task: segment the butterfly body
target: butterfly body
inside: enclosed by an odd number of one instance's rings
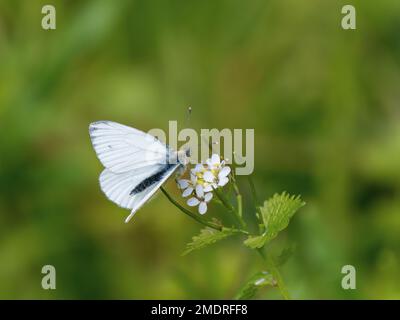
[[[132,210],[130,214],[125,221],[128,222],[131,218],[142,205],[148,201],[168,178],[176,171],[183,170],[188,161],[187,157],[188,151],[183,150],[179,151],[172,150],[171,148],[152,136],[139,130],[112,121],[100,121],[89,124],[89,132],[93,146],[100,161],[105,167],[99,178],[100,186],[107,198],[121,207]]]

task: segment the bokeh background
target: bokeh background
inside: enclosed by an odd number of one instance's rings
[[[107,200],[100,191],[97,180],[102,168],[92,149],[88,134],[88,123],[108,118],[140,129],[168,128],[168,120],[184,121],[186,106],[192,105],[192,128],[254,128],[256,141],[254,180],[260,197],[265,198],[284,190],[301,195],[308,204],[294,218],[288,228],[271,246],[277,253],[286,247],[296,247],[293,255],[281,269],[292,297],[302,299],[373,299],[400,298],[400,0],[329,1],[313,0],[216,0],[194,1],[162,0],[112,1],[106,0],[30,1],[0,0],[0,298],[62,299],[232,298],[244,282],[263,267],[258,257],[242,247],[238,239],[227,240],[187,256],[181,257],[185,245],[201,228],[177,210],[161,195],[144,207],[128,225],[122,222],[128,212]],[[351,2],[357,9],[357,30],[344,31],[340,26],[342,6]],[[41,28],[41,7],[46,4],[54,4],[57,11],[57,30],[47,32]],[[57,272],[57,290],[41,289],[41,267],[47,264],[55,265]],[[357,272],[357,290],[341,289],[341,267],[347,264],[355,265]],[[280,298],[276,289],[266,289],[256,297],[262,299]],[[239,180],[244,194],[249,195],[246,180]],[[166,187],[177,195],[173,182]],[[212,207],[208,214],[214,215],[218,207]]]

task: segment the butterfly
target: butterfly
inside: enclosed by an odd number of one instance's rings
[[[153,136],[134,128],[110,121],[99,121],[89,124],[89,134],[94,148],[98,158],[105,168],[100,175],[99,180],[101,189],[109,200],[124,208],[132,210],[124,222],[128,222],[133,216],[156,192],[174,172],[178,172],[182,173],[187,165],[190,154],[189,149],[176,151]]]

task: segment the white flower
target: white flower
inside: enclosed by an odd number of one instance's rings
[[[215,188],[217,187],[221,187],[227,184],[229,181],[228,175],[229,175],[231,171],[230,167],[225,165],[225,161],[220,161],[220,157],[216,154],[213,154],[211,158],[207,160],[208,171],[204,172],[203,175],[204,180],[209,183]]]
[[[198,164],[194,167],[196,168],[191,169],[191,172],[194,174],[201,173],[205,171],[205,169],[203,165],[204,164]]]
[[[192,195],[187,201],[188,206],[198,206],[198,210],[200,214],[205,214],[207,211],[207,205],[211,200],[213,196],[212,190],[217,188],[222,187],[229,182],[229,175],[231,171],[230,167],[225,165],[225,161],[221,161],[220,157],[217,154],[213,154],[210,159],[207,159],[205,163],[197,164],[194,168],[190,170],[190,180],[186,179],[181,179],[177,181],[179,188],[183,190],[182,195],[184,197],[188,197]]]
[[[205,192],[209,192],[213,190],[216,186],[211,183],[207,182],[204,178],[204,173],[208,172],[207,171],[207,167],[206,169],[203,164],[197,164],[191,171],[191,176],[196,178],[196,184],[202,186]]]
[[[212,154],[211,158],[207,159],[206,161],[207,165],[210,170],[216,170],[220,169],[221,165],[222,165],[226,162],[222,161],[221,163],[220,158],[217,154]]]
[[[191,198],[186,203],[190,206],[197,206],[198,204],[198,212],[201,214],[205,214],[207,211],[207,203],[212,200],[213,195],[211,192],[205,193],[203,188],[201,185],[197,185],[196,188],[196,196]]]
[[[218,176],[218,186],[222,187],[222,186],[226,185],[229,181],[228,175],[229,175],[231,171],[230,167],[226,166],[219,171]]]
[[[187,197],[193,193],[196,183],[197,178],[192,176],[192,178],[191,180],[185,179],[181,179],[177,181],[179,188],[183,190],[182,195],[183,197]]]

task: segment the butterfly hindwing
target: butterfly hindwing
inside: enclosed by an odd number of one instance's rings
[[[114,173],[107,169],[102,172],[100,176],[100,185],[102,190],[109,199],[118,205],[124,208],[131,209],[131,213],[126,220],[127,223],[134,214],[159,188],[172,174],[179,166],[179,164],[173,165],[155,166],[144,174],[138,174],[134,172]]]
[[[102,190],[105,194],[107,198],[123,208],[131,209],[135,196],[131,194],[131,191],[144,180],[150,176],[156,173],[163,168],[161,165],[154,165],[152,166],[146,167],[147,171],[138,172],[138,170],[135,170],[119,173],[112,172],[110,169],[104,169],[99,178],[100,186]]]

